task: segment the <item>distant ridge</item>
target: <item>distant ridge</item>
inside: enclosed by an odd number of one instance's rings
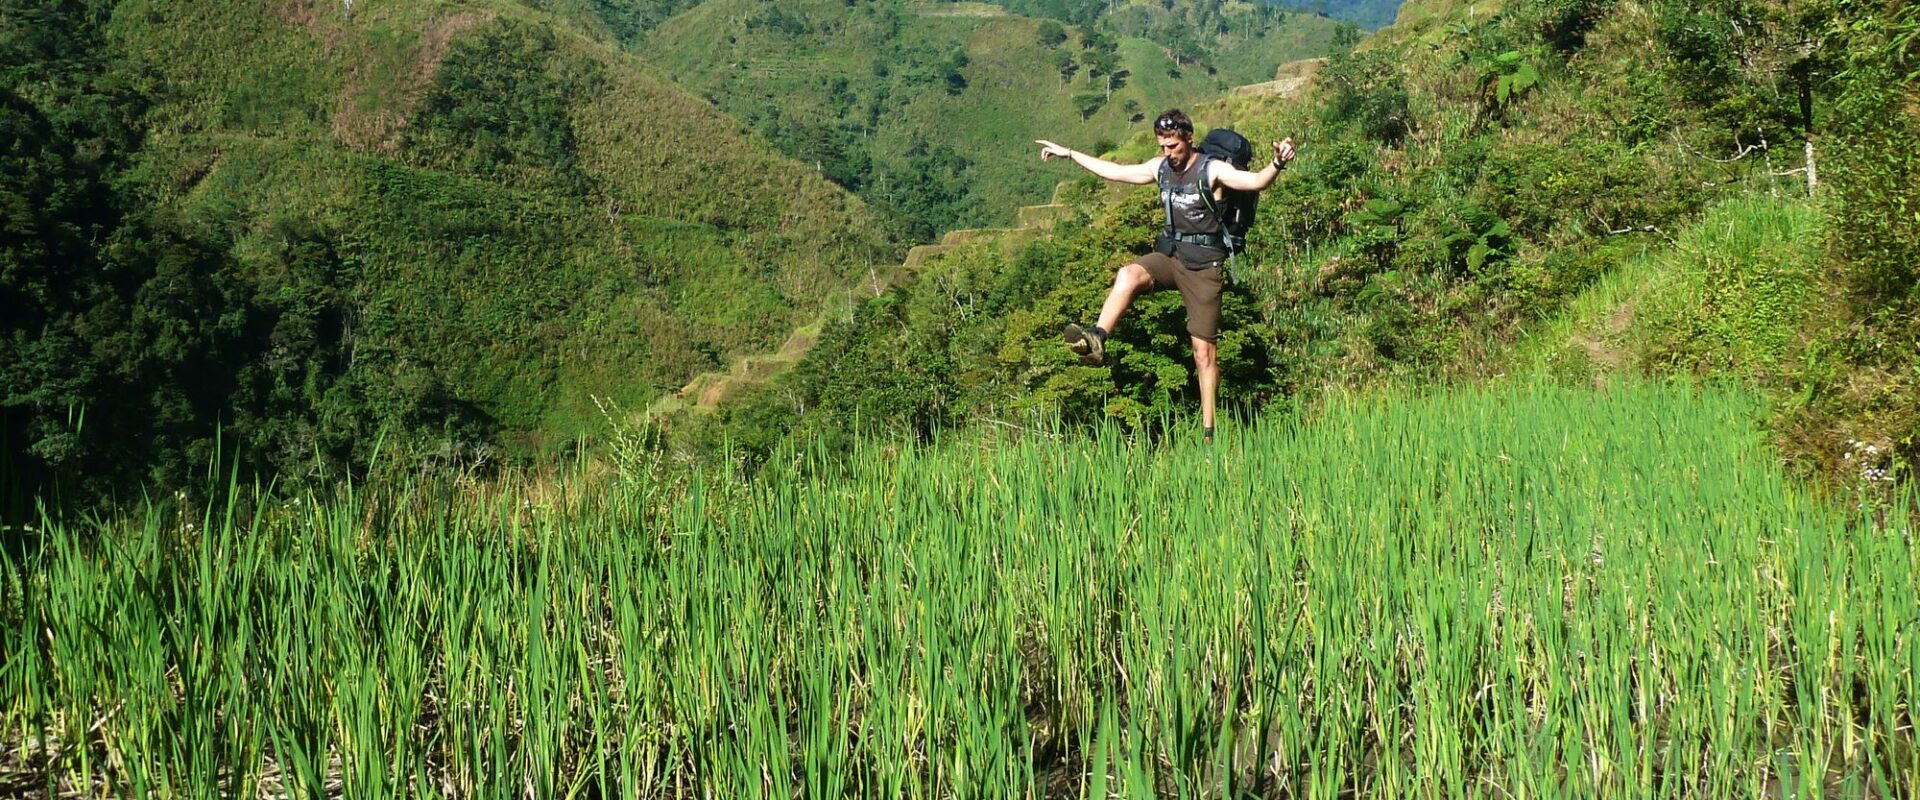
[[[1325,53],[1339,26],[1311,15],[1261,17],[1245,4],[1233,4],[1233,21],[1266,19],[1273,26],[1259,37],[1219,35],[1213,63],[1161,41],[1011,13],[1000,3],[843,3],[836,0],[796,0],[770,7],[747,0],[708,0],[665,21],[634,51],[693,93],[708,99],[793,155],[862,195],[909,240],[932,241],[949,229],[1011,225],[1019,208],[1051,190],[1051,180],[1030,170],[1030,153],[1006,144],[1041,138],[1071,138],[1084,148],[1129,137],[1151,113],[1208,100],[1234,84],[1269,80],[1282,61]],[[1129,16],[1174,17],[1193,4],[1183,0],[1173,8],[1127,6]]]
[[[1357,26],[1368,31],[1373,31],[1394,23],[1398,9],[1402,4],[1401,0],[1285,0],[1279,4],[1286,8],[1309,13],[1319,14]]]

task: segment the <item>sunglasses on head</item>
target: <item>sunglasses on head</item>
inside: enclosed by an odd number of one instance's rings
[[[1170,133],[1185,130],[1177,121],[1170,118],[1163,117],[1156,120],[1154,124],[1154,128],[1157,133]]]

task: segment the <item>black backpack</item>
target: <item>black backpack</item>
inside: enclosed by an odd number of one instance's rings
[[[1254,220],[1260,193],[1223,188],[1221,201],[1216,205],[1211,192],[1201,192],[1209,209],[1221,223],[1225,237],[1227,252],[1231,255],[1246,250],[1246,235]],[[1251,142],[1239,133],[1227,128],[1215,128],[1210,130],[1197,148],[1204,155],[1211,159],[1227,162],[1237,169],[1247,170],[1253,159],[1254,149]],[[1205,186],[1206,176],[1203,165],[1202,179]]]

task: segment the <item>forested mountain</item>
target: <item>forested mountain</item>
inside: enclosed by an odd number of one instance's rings
[[[1315,44],[1339,27],[1315,15],[1290,12],[1276,4],[1238,0],[1070,0],[1061,3],[1006,0],[998,4],[1020,13],[1068,21],[1119,36],[1143,38],[1162,46],[1182,64],[1198,64],[1231,86],[1270,80],[1276,66],[1298,58],[1323,55],[1324,48],[1301,49],[1301,43]]]
[[[365,468],[378,450],[394,469],[437,464],[471,470],[560,448],[597,415],[595,396],[633,406],[740,351],[761,348],[899,255],[866,204],[778,152],[750,130],[656,76],[607,40],[584,34],[562,17],[521,3],[285,2],[230,4],[144,0],[81,2],[6,0],[0,7],[0,139],[3,278],[0,365],[9,487],[43,485],[50,474],[84,475],[95,490],[187,485],[214,461],[215,442],[239,442],[248,462],[294,476]]]
[[[1614,373],[1689,374],[1746,381],[1774,395],[1774,431],[1790,460],[1832,476],[1886,475],[1920,455],[1920,372],[1916,372],[1916,170],[1903,144],[1920,132],[1914,44],[1920,17],[1912,8],[1848,2],[1574,3],[1551,1],[1501,4],[1412,3],[1392,26],[1325,66],[1306,102],[1249,94],[1196,109],[1201,127],[1228,122],[1259,141],[1293,135],[1303,155],[1262,200],[1253,253],[1236,267],[1244,284],[1228,292],[1220,350],[1227,401],[1255,409],[1331,388],[1468,379],[1541,370],[1565,380],[1606,382]],[[1151,190],[1094,193],[1092,178],[1065,167],[1055,173],[1081,187],[1067,199],[1086,213],[1012,254],[986,238],[933,260],[908,283],[856,309],[785,379],[720,414],[710,436],[775,452],[783,441],[825,442],[875,430],[920,437],[986,420],[1018,421],[1030,414],[1088,421],[1113,420],[1148,433],[1185,418],[1196,400],[1179,299],[1163,293],[1138,303],[1108,348],[1109,367],[1081,367],[1058,341],[1061,324],[1094,315],[1117,266],[1149,245],[1161,215]],[[1122,161],[1150,158],[1153,144],[1143,134],[1119,148]]]

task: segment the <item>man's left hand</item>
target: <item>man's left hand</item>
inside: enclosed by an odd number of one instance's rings
[[[1273,163],[1283,168],[1295,157],[1296,152],[1290,136],[1281,141],[1272,143],[1273,153]]]

